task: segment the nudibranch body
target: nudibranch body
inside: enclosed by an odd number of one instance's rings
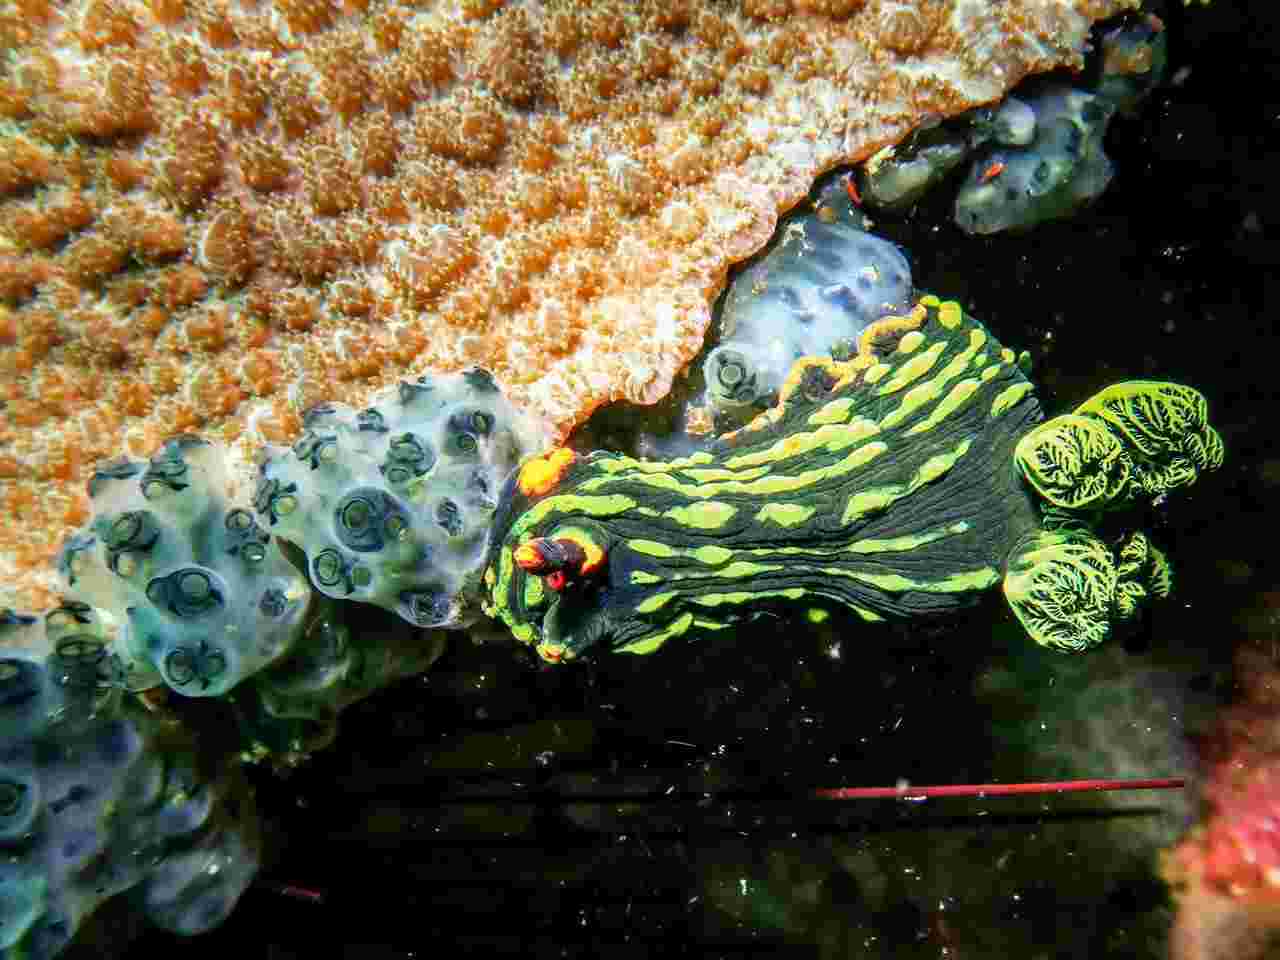
[[[1147,593],[1167,593],[1171,581],[1162,555],[1138,532],[1103,540],[1095,530],[1100,513],[1185,484],[1222,461],[1221,441],[1205,420],[1205,401],[1195,391],[1172,384],[1134,383],[1112,388],[1071,414],[1045,423],[1025,363],[955,304],[925,296],[906,316],[883,318],[866,329],[852,359],[805,358],[792,367],[774,407],[704,451],[665,462],[598,453],[580,457],[564,449],[525,462],[503,489],[485,581],[487,609],[548,661],[572,658],[593,647],[648,654],[675,637],[716,632],[769,608],[790,606],[819,621],[838,605],[871,622],[941,615],[968,606],[1001,582],[1017,616],[1038,643],[1077,650],[1104,640],[1113,621],[1131,616]]]

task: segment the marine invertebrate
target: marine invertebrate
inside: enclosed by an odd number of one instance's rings
[[[709,412],[742,423],[772,404],[793,363],[802,357],[850,350],[866,327],[886,315],[904,312],[910,305],[913,291],[910,266],[904,254],[892,243],[857,227],[862,215],[851,206],[843,181],[838,177],[820,191],[813,210],[801,209],[780,222],[776,244],[738,275],[726,295],[721,314],[722,338],[703,363]]]
[[[62,608],[39,620],[0,610],[0,911],[0,949],[8,956],[48,958],[61,952],[90,913],[111,896],[131,890],[141,910],[158,925],[182,934],[200,933],[221,923],[258,870],[256,824],[244,785],[230,771],[204,768],[192,737],[151,714],[103,674],[110,656],[93,625]]]
[[[1116,112],[1131,111],[1162,79],[1165,60],[1164,25],[1154,15],[1131,26],[1116,27],[1102,34],[1102,76],[1091,92],[1052,84],[1027,98],[1034,115],[1033,136],[1019,140],[997,140],[998,145],[979,152],[956,198],[955,221],[966,232],[981,233],[1026,229],[1038,223],[1067,216],[1099,197],[1113,178],[1113,167],[1102,146],[1107,127]]]
[[[656,400],[700,346],[725,269],[761,247],[780,212],[805,194],[815,174],[902,138],[924,116],[949,115],[996,99],[1027,73],[1078,64],[1090,21],[1136,7],[1138,0],[1019,0],[1009,3],[726,3],[708,9],[660,0],[436,5],[268,2],[237,7],[163,0],[76,0],[63,6],[17,4],[0,15],[8,56],[0,84],[0,220],[5,238],[7,308],[20,335],[0,346],[0,367],[14,386],[0,416],[0,452],[8,496],[28,503],[22,520],[0,528],[0,563],[10,601],[47,606],[55,587],[45,573],[50,546],[79,523],[87,509],[78,491],[93,462],[122,452],[147,457],[165,437],[192,430],[233,445],[294,439],[302,409],[332,399],[357,409],[403,376],[480,364],[491,370],[517,406],[563,431],[608,399]],[[407,262],[443,233],[463,255],[443,270],[423,273]],[[125,205],[165,227],[143,238],[111,234],[108,213]],[[184,365],[205,388],[187,392],[172,371]],[[200,337],[211,310],[223,318],[220,337]],[[120,331],[101,349],[100,329]]]
[[[295,764],[330,744],[337,734],[339,714],[346,708],[399,679],[424,672],[445,651],[446,633],[413,629],[403,621],[377,611],[377,617],[325,600],[308,623],[306,633],[290,654],[251,677],[230,695],[240,728],[242,757],[249,761],[268,760],[279,767]]]
[[[955,199],[955,222],[966,232],[982,234],[1030,227],[1043,221],[1064,217],[1100,196],[1113,177],[1114,169],[1103,149],[1103,137],[1115,106],[1096,94],[1056,85],[1029,99],[1036,112],[1036,136],[1028,146],[1019,149],[1001,148],[978,155]]]
[[[468,625],[479,614],[473,603],[489,541],[489,528],[500,487],[518,460],[538,445],[539,433],[514,413],[487,372],[471,370],[459,375],[421,378],[401,383],[394,394],[358,412],[339,403],[323,404],[306,413],[303,434],[290,449],[264,450],[254,504],[266,528],[304,551],[311,582],[327,597],[371,603],[389,610],[416,626],[455,628]]]
[[[890,147],[868,160],[863,188],[868,204],[876,209],[902,211],[914,204],[964,160],[975,147],[988,142],[1006,146],[1023,146],[1032,142],[1036,127],[1035,111],[1030,104],[1016,96],[1010,96],[995,107],[984,107],[964,115],[953,124],[940,124],[916,131],[901,153]]]
[[[282,555],[248,509],[230,502],[223,450],[197,438],[188,436],[168,441],[148,462],[117,459],[100,464],[88,486],[95,513],[90,524],[66,542],[57,562],[70,598],[108,614],[120,634],[112,640],[130,689],[146,689],[161,681],[187,696],[219,696],[292,649],[303,631],[312,596],[309,584]]]
[[[1203,396],[1179,385],[1141,382],[1113,386],[1065,416],[1041,423],[1041,409],[1019,359],[953,303],[926,297],[907,316],[884,318],[866,328],[850,361],[811,357],[796,363],[781,390],[779,404],[703,452],[654,463],[605,453],[580,457],[565,449],[526,462],[505,488],[486,582],[489,611],[548,661],[575,657],[594,647],[647,654],[675,637],[720,629],[773,606],[794,606],[819,621],[838,605],[869,621],[944,614],[967,605],[999,583],[1020,622],[1038,643],[1063,650],[1081,650],[1101,642],[1148,597],[1170,591],[1168,563],[1142,532],[1106,533],[1097,513],[1120,509],[1187,484],[1222,462],[1222,441],[1207,421]]]
[[[226,447],[187,435],[169,441],[148,462],[119,458],[99,464],[89,485],[93,516],[63,546],[57,561],[66,599],[45,617],[46,650],[56,658],[64,645],[95,652],[99,684],[142,693],[164,685],[182,697],[231,699],[241,723],[245,756],[287,762],[331,742],[341,710],[401,676],[424,670],[443,650],[443,635],[356,615],[316,593],[294,561],[309,569],[323,594],[384,602],[418,627],[431,619],[426,611],[452,612],[457,626],[486,544],[489,496],[519,452],[510,414],[486,374],[441,379],[438,393],[424,382],[402,385],[400,399],[348,419],[334,407],[313,411],[306,435],[290,450],[265,451],[256,501],[263,521],[255,519],[251,483],[234,475]],[[338,591],[324,572],[333,557],[352,550],[361,570],[373,569],[372,587],[353,569],[351,591]],[[267,531],[283,516],[281,527],[298,537],[301,560]],[[403,562],[370,563],[377,539]],[[369,448],[382,446],[387,454],[381,463],[368,460]],[[428,604],[422,582],[436,587]],[[377,512],[394,500],[403,509]],[[479,420],[489,429],[475,439]],[[411,446],[419,457],[398,456]]]

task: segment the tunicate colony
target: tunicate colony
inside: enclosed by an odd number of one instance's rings
[[[257,844],[251,804],[234,769],[208,770],[192,736],[150,713],[115,682],[113,658],[103,641],[101,625],[88,609],[72,606],[52,610],[43,620],[0,613],[0,912],[0,956],[42,959],[56,956],[70,941],[83,920],[107,899],[127,890],[138,908],[156,924],[183,935],[211,929],[224,920],[257,871]],[[48,639],[56,651],[46,658],[38,652]]]
[[[814,201],[825,217],[805,207],[783,219],[769,248],[741,272],[726,294],[721,317],[722,342],[704,360],[707,407],[728,423],[741,423],[775,403],[778,389],[791,367],[800,357],[849,352],[868,325],[884,316],[907,311],[913,292],[910,264],[895,244],[858,227],[862,215],[853,210],[840,177],[827,184]]]
[[[983,235],[1027,230],[1038,224],[1068,216],[1097,199],[1112,180],[1115,171],[1103,148],[1107,127],[1116,114],[1132,111],[1155,87],[1163,76],[1166,42],[1160,21],[1150,17],[1133,25],[1116,27],[1102,34],[1101,76],[1090,88],[1053,80],[1032,80],[1000,104],[917,132],[905,145],[869,162],[862,189],[869,208],[900,213],[910,208],[968,158],[970,163],[955,199],[954,221],[963,232]]]
[[[148,460],[118,459],[101,464],[89,484],[93,519],[65,543],[57,562],[67,599],[41,619],[0,611],[0,845],[7,858],[0,868],[0,957],[55,956],[101,901],[127,890],[156,923],[181,933],[197,933],[220,923],[257,870],[252,822],[238,822],[230,811],[252,808],[247,799],[223,803],[228,770],[210,769],[191,736],[176,732],[157,693],[227,701],[239,726],[243,758],[290,762],[333,741],[341,709],[396,679],[425,670],[443,649],[443,633],[425,628],[471,623],[497,490],[518,459],[540,438],[512,412],[486,373],[472,372],[402,383],[380,403],[358,412],[333,404],[310,411],[303,436],[291,448],[263,450],[256,486],[241,499],[231,492],[250,485],[230,473],[225,449],[190,435],[169,440]],[[398,615],[363,612],[356,618],[331,598],[360,600]]]

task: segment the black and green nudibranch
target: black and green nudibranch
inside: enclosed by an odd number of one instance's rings
[[[781,390],[777,405],[701,453],[653,462],[604,452],[581,456],[563,448],[525,461],[505,485],[494,522],[484,583],[485,609],[550,662],[575,657],[593,648],[648,654],[674,638],[718,632],[765,609],[787,607],[818,621],[840,606],[869,622],[948,614],[1001,585],[1011,608],[1035,642],[1062,650],[1082,650],[1107,639],[1114,623],[1132,617],[1145,599],[1171,590],[1170,565],[1143,532],[1123,529],[1123,510],[1188,484],[1223,461],[1223,441],[1207,421],[1206,400],[1190,387],[1160,382],[1128,382],[1104,390],[1071,413],[1046,422],[1023,356],[1014,355],[957,304],[926,295],[907,315],[882,319],[867,328],[852,359],[808,358],[796,362]]]

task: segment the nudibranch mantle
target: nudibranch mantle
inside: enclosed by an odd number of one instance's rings
[[[1038,642],[1062,649],[1082,649],[1105,639],[1113,622],[1133,615],[1147,595],[1168,593],[1171,582],[1164,556],[1139,533],[1124,532],[1106,541],[1093,528],[1099,514],[1182,485],[1222,462],[1221,441],[1206,421],[1204,398],[1188,387],[1157,383],[1122,384],[1047,424],[1026,372],[1027,359],[1006,348],[956,304],[926,295],[905,316],[887,317],[867,328],[852,359],[806,358],[794,364],[774,407],[699,453],[668,461],[648,461],[607,453],[580,456],[564,449],[525,462],[500,497],[485,584],[485,608],[548,661],[570,659],[593,647],[647,654],[674,637],[721,629],[774,606],[794,606],[816,621],[837,605],[870,622],[942,615],[969,605],[1001,582],[1018,618]]]

